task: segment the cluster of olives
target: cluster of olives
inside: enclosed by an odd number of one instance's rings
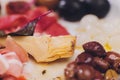
[[[106,16],[109,11],[110,7],[110,5],[108,1],[109,0],[60,0],[58,4],[57,10],[60,16],[64,18],[65,20],[72,21],[77,21],[81,19],[84,15],[89,14],[93,14],[100,18],[102,18]]]
[[[112,51],[106,52],[102,45],[99,43],[95,41],[92,41],[84,44],[83,45],[84,52],[83,52],[76,57],[78,58],[74,59],[76,60],[68,64],[66,69],[65,70],[65,74],[66,80],[109,80],[107,79],[106,78],[107,76],[108,78],[107,74],[106,77],[104,77],[106,76],[101,74],[105,74],[109,69],[115,70],[114,71],[118,74],[120,74],[120,54],[117,53]],[[115,80],[113,79],[108,79],[111,80]]]

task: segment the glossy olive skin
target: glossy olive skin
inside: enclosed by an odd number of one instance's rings
[[[86,52],[87,52],[94,56],[103,57],[106,55],[106,51],[105,50],[101,44],[95,41],[90,41],[92,42],[88,42],[84,44],[83,43],[83,48],[85,51]]]
[[[119,59],[114,61],[113,66],[113,68],[116,72],[120,74],[120,57]]]
[[[93,75],[95,72],[94,68],[92,66],[85,64],[81,64],[83,65],[80,65],[76,68],[77,72],[76,70],[77,77],[78,79],[76,80],[93,80],[94,79],[94,75]]]
[[[103,73],[108,69],[109,69],[110,65],[108,62],[103,59],[98,57],[94,57],[93,61],[93,65],[95,68],[96,69]]]
[[[86,11],[84,3],[79,2],[79,0],[60,0],[60,2],[59,2],[57,10],[60,16],[64,18],[65,20],[72,21],[79,21],[86,13]]]
[[[72,62],[68,64],[66,69],[64,71],[64,75],[65,73],[66,80],[75,80],[76,79],[75,74],[75,70],[76,66],[75,62]]]
[[[100,18],[102,18],[106,16],[110,9],[110,2],[109,4],[108,0],[84,0],[85,5],[86,3],[87,10],[89,14],[93,14],[99,17]]]
[[[120,54],[117,53],[112,51],[110,51],[106,53],[105,61],[106,60],[107,61],[112,65],[115,60],[120,59]]]
[[[94,80],[104,80],[104,77],[99,71],[95,70],[95,75]]]
[[[90,64],[91,65],[93,60],[93,56],[92,56],[88,53],[84,52],[80,54],[79,54],[76,59],[75,62],[78,64]]]

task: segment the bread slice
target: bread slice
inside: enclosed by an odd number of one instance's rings
[[[48,62],[53,61],[57,59],[63,58],[67,58],[72,56],[74,52],[75,43],[76,41],[76,37],[74,36],[69,35],[65,36],[56,36],[58,37],[44,36],[37,37],[35,36],[21,36],[11,37],[19,44],[31,55],[32,55],[37,62]],[[4,43],[5,39],[6,38],[0,38],[0,42],[3,43]]]

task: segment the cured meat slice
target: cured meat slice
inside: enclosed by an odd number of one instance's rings
[[[67,35],[69,35],[69,32],[63,27],[58,23],[56,23],[52,24],[50,27],[49,25],[49,29],[48,27],[46,31],[44,31],[48,34],[52,34],[50,35],[54,36]]]
[[[15,77],[11,76],[6,76],[2,79],[5,80],[17,80]]]
[[[18,60],[14,59],[8,59],[9,67],[8,72],[7,70],[6,75],[10,75],[16,77],[16,78],[20,76],[21,76],[23,68],[23,64]]]
[[[3,55],[7,60],[14,59],[19,60],[19,58],[16,54],[15,52],[7,52],[7,53]]]
[[[27,62],[29,60],[28,55],[29,54],[25,51],[27,50],[25,50],[18,44],[9,36],[8,36],[6,40],[6,49],[7,49],[16,53],[19,58],[22,62]]]
[[[5,31],[7,33],[13,32],[17,30],[23,26],[21,25],[25,25],[23,24],[27,23],[28,19],[23,15],[11,15],[9,16],[1,17],[0,20],[0,30]],[[8,19],[9,19],[9,20],[8,21]]]
[[[6,59],[0,54],[0,75],[2,75],[6,73],[9,67],[9,65]]]

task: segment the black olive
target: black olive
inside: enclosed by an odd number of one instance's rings
[[[93,64],[94,68],[98,70],[103,73],[108,69],[109,69],[110,65],[108,62],[103,59],[98,57],[94,57],[93,62]]]
[[[108,1],[109,0],[84,0],[84,2],[85,2],[88,13],[93,14],[99,17],[100,18],[102,18],[106,16],[110,9],[110,5]]]
[[[68,68],[65,68],[64,72],[66,79],[67,80],[75,80],[76,79],[75,74],[75,70],[76,68],[74,67],[78,66],[74,63],[76,62],[72,62],[68,64],[67,67]]]
[[[95,69],[91,66],[86,64],[82,64],[82,65],[77,66],[76,71],[77,69],[76,74],[78,79],[76,80],[94,80],[92,79],[96,76],[92,75],[95,73]]]
[[[60,16],[64,18],[65,20],[72,21],[77,21],[81,19],[86,13],[86,11],[85,6],[83,2],[79,2],[79,0],[60,0],[59,4],[58,5],[58,9],[57,9]]]
[[[94,56],[103,57],[106,55],[106,52],[104,48],[100,43],[95,41],[90,41],[92,42],[88,42],[84,44],[83,43],[83,48],[85,51],[86,52],[87,52]]]
[[[104,77],[99,71],[95,70],[95,75],[94,80],[104,80]]]
[[[113,69],[116,70],[117,73],[120,74],[120,58],[116,60],[115,60],[113,64]]]
[[[75,62],[78,64],[88,64],[92,65],[93,57],[88,53],[84,52],[80,54],[79,54],[76,59]]]
[[[108,61],[112,66],[114,62],[114,61],[118,59],[120,59],[120,54],[112,51],[110,51],[106,53],[106,54],[105,60]]]

